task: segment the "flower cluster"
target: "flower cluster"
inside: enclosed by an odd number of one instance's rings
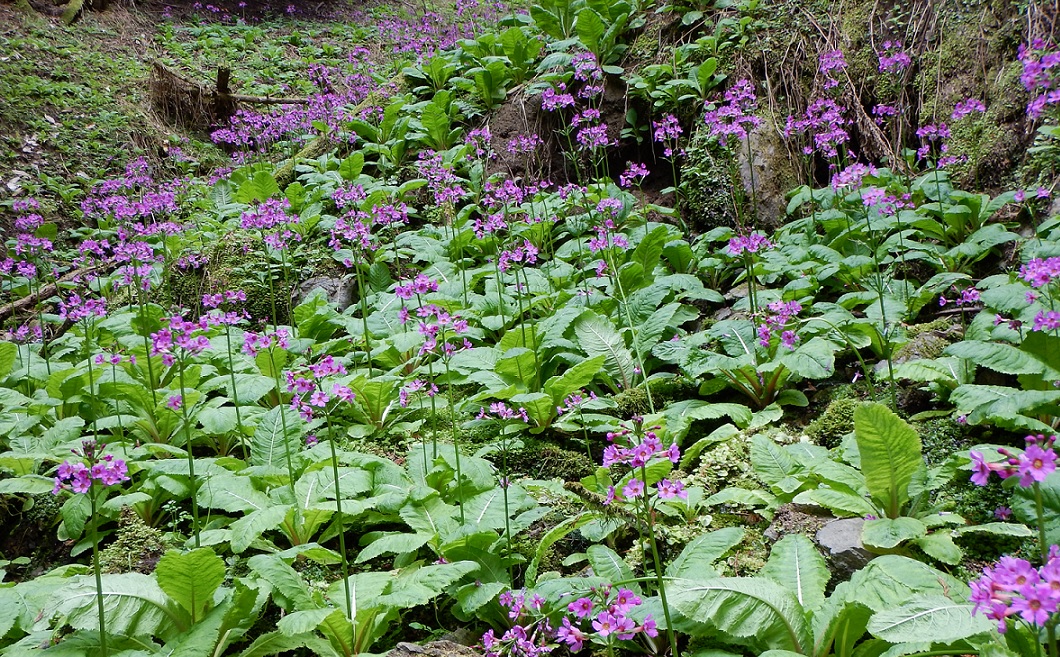
[[[943,308],[952,301],[958,307],[969,305],[973,305],[979,302],[981,298],[979,290],[973,287],[962,289],[958,296],[953,299],[948,299],[944,296],[940,296],[939,305]]]
[[[456,315],[451,314],[434,304],[427,304],[417,309],[417,315],[423,320],[419,323],[418,332],[426,338],[419,352],[422,355],[435,352],[438,347],[438,340],[442,339],[442,349],[445,356],[450,356],[460,348],[471,348],[471,343],[464,337],[462,345],[453,344],[446,341],[445,335],[447,326],[456,335],[466,333],[469,327],[467,322]]]
[[[649,170],[644,164],[628,162],[626,171],[619,176],[619,183],[622,188],[629,188],[637,184],[649,174]]]
[[[421,273],[417,275],[415,279],[403,285],[397,285],[395,289],[396,295],[400,298],[406,300],[413,298],[413,296],[421,296],[432,292],[436,292],[439,288],[438,282]]]
[[[170,367],[175,363],[178,355],[184,357],[199,354],[209,347],[209,340],[203,333],[210,328],[213,322],[212,318],[208,315],[201,316],[197,321],[186,321],[182,315],[178,314],[167,318],[168,327],[151,334],[151,356],[162,355],[163,364]]]
[[[1039,258],[1034,258],[1020,268],[1020,274],[1021,278],[1035,288],[1041,288],[1046,286],[1053,281],[1060,281],[1060,256],[1056,256],[1045,259]]]
[[[760,346],[769,348],[771,337],[776,334],[780,335],[781,345],[790,350],[794,349],[796,343],[799,339],[794,331],[786,328],[789,322],[802,311],[802,305],[797,301],[778,301],[766,305],[770,313],[758,328],[757,332]]]
[[[590,252],[594,254],[613,246],[621,249],[625,249],[629,248],[629,242],[625,235],[616,232],[616,227],[612,219],[608,218],[595,227],[596,237],[589,239],[588,244]]]
[[[684,155],[683,149],[677,149],[677,145],[680,138],[683,134],[683,130],[680,125],[678,120],[673,114],[665,114],[661,120],[652,123],[653,133],[653,138],[655,142],[664,144],[664,149],[663,153],[664,157],[670,158],[674,156],[675,152],[679,155]]]
[[[102,298],[83,298],[79,295],[74,293],[64,300],[60,300],[59,305],[59,316],[64,320],[72,322],[76,322],[94,317],[103,317],[106,313],[106,300]]]
[[[841,50],[825,51],[819,57],[819,70],[825,78],[824,89],[831,89],[839,85],[839,81],[833,76],[838,72],[845,70],[847,65],[843,54]]]
[[[410,395],[417,393],[422,392],[428,397],[434,397],[439,391],[438,387],[434,384],[423,380],[418,379],[413,381],[399,390],[399,403],[402,408],[407,408],[409,404]]]
[[[235,325],[247,316],[245,312],[241,313],[231,310],[225,312],[221,309],[223,305],[228,304],[244,303],[247,298],[244,290],[227,290],[218,293],[203,295],[202,304],[205,308],[211,309],[210,318],[211,323],[219,325]]]
[[[555,633],[546,616],[536,620],[530,615],[539,615],[544,605],[544,599],[535,594],[527,602],[524,595],[507,591],[498,596],[498,602],[507,612],[507,616],[517,623],[498,638],[492,629],[484,634],[482,640],[486,657],[498,657],[502,655],[514,657],[538,657],[549,653],[556,647],[554,643]]]
[[[82,447],[71,451],[81,459],[73,462],[66,460],[58,467],[52,492],[57,495],[61,490],[71,490],[75,493],[87,493],[95,480],[105,487],[129,480],[126,463],[120,459],[116,459],[110,454],[102,455],[104,445],[99,445],[93,440],[82,441]]]
[[[434,151],[424,151],[419,154],[419,170],[423,173],[423,177],[428,181],[428,188],[432,193],[436,205],[443,205],[449,203],[454,203],[467,196],[467,191],[462,187],[460,178],[453,172],[452,168],[445,166],[442,154]]]
[[[566,85],[560,82],[556,88],[548,87],[542,92],[542,106],[544,110],[551,112],[562,108],[574,106],[576,102],[572,94],[568,93]]]
[[[244,343],[242,352],[252,357],[256,357],[261,350],[271,348],[274,344],[282,349],[289,349],[289,332],[285,329],[279,328],[275,332],[269,333],[258,333],[247,331],[244,334]]]
[[[904,50],[901,42],[895,41],[885,41],[882,45],[882,50],[877,52],[879,62],[878,71],[883,72],[898,73],[903,71],[910,66],[912,62],[910,57]]]
[[[301,235],[292,231],[290,226],[299,222],[299,216],[287,214],[291,207],[288,199],[278,200],[270,199],[242,213],[240,222],[243,229],[261,231],[265,242],[268,246],[276,250],[281,250],[285,248],[289,240],[301,241]]]
[[[810,155],[817,151],[827,158],[838,158],[838,148],[849,141],[849,136],[844,127],[850,122],[842,116],[846,110],[831,99],[824,98],[816,100],[809,105],[803,117],[799,119],[788,116],[783,134],[788,138],[797,134],[805,134],[810,136],[812,144],[808,144],[803,147],[803,154]]]
[[[348,373],[344,366],[330,355],[326,355],[319,361],[309,365],[304,371],[297,373],[291,371],[285,372],[287,391],[295,393],[291,401],[291,408],[299,413],[305,421],[312,421],[314,414],[314,408],[326,408],[327,404],[334,398],[346,403],[353,403],[356,394],[347,386],[337,383],[332,384],[329,392],[325,391],[323,380],[331,376],[344,376]]]
[[[1027,114],[1033,119],[1039,119],[1047,106],[1060,103],[1060,76],[1058,72],[1060,65],[1060,52],[1054,44],[1047,44],[1044,40],[1036,39],[1030,45],[1022,44],[1019,49],[1018,58],[1023,66],[1021,81],[1027,91],[1034,94],[1027,107]]]
[[[512,263],[519,263],[531,265],[536,263],[539,250],[528,240],[524,239],[522,245],[502,252],[498,260],[498,267],[501,272],[507,272],[511,267]]]
[[[744,254],[752,254],[773,248],[773,243],[763,234],[757,232],[753,232],[746,235],[734,237],[730,239],[727,249],[728,253],[732,256],[740,256]]]
[[[748,135],[748,130],[757,127],[760,123],[760,119],[753,114],[757,108],[757,99],[752,81],[746,79],[735,82],[724,94],[724,103],[711,109],[706,112],[704,119],[708,127],[708,137],[717,137],[720,145],[727,146],[728,137],[734,136],[740,139],[746,139]]]
[[[575,393],[570,395],[564,399],[564,404],[556,407],[556,412],[558,416],[571,411],[579,407],[584,403],[591,400],[595,400],[598,396],[594,392],[590,391],[587,397],[580,393]]]
[[[923,159],[933,154],[948,152],[948,145],[944,142],[951,137],[950,131],[945,123],[924,125],[916,131],[916,135],[924,142],[917,151],[918,158]]]
[[[1044,481],[1047,476],[1056,470],[1057,456],[1053,448],[1057,435],[1049,437],[1040,434],[1026,436],[1027,447],[1023,452],[1017,455],[1004,448],[998,448],[998,452],[1006,458],[999,462],[987,462],[983,453],[974,450],[970,452],[973,472],[970,480],[981,487],[986,485],[992,472],[997,473],[1002,480],[1014,476],[1019,476],[1018,484],[1023,487],[1028,487],[1037,482]]]
[[[484,407],[480,407],[480,411],[476,417],[477,420],[497,419],[505,421],[514,420],[523,422],[529,425],[530,419],[525,408],[521,407],[517,410],[513,409],[502,402],[495,402],[490,405],[488,410]]]
[[[565,616],[556,633],[557,639],[565,644],[573,653],[582,650],[585,642],[600,639],[599,643],[609,644],[612,638],[623,641],[632,640],[639,634],[654,638],[658,636],[656,624],[651,614],[647,614],[643,622],[638,623],[628,616],[635,607],[642,605],[642,599],[633,591],[627,588],[619,588],[616,592],[610,584],[592,590],[592,597],[581,597],[568,604],[567,610],[574,617]]]
[[[628,429],[607,434],[608,439],[613,442],[604,449],[602,464],[606,469],[621,465],[631,468],[633,474],[619,492],[613,485],[608,488],[605,504],[610,504],[616,501],[630,501],[652,493],[645,481],[635,476],[637,469],[641,469],[655,459],[665,459],[676,465],[680,459],[680,451],[675,442],[666,448],[655,432],[658,427],[645,431],[641,435],[641,418],[634,418],[634,425],[638,428],[635,434]],[[656,486],[655,493],[659,499],[688,498],[682,482],[678,480],[662,479]],[[629,444],[622,446],[615,442],[620,440]]]
[[[1007,618],[1018,615],[1026,623],[1043,628],[1060,606],[1060,547],[1054,545],[1050,547],[1046,564],[1036,569],[1026,560],[1008,556],[1002,557],[995,565],[986,567],[981,577],[970,584],[972,590],[970,601],[974,603],[973,614],[984,613],[986,617],[997,621],[999,633],[1007,631]]]
[[[957,103],[951,116],[952,120],[960,120],[974,113],[986,113],[986,106],[980,100],[973,98],[968,98]]]

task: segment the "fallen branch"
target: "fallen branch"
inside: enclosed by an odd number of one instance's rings
[[[0,322],[23,311],[37,303],[42,299],[47,299],[57,293],[59,284],[72,282],[88,274],[105,269],[113,268],[112,263],[81,268],[68,273],[61,277],[55,282],[45,285],[34,293],[0,307]]]

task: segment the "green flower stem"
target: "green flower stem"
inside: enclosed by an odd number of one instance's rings
[[[1046,539],[1045,524],[1044,502],[1039,482],[1035,481],[1033,485],[1033,491],[1036,510],[1039,540],[1040,553],[1043,565],[1048,562],[1049,552],[1049,547]],[[1047,623],[1045,627],[1047,635],[1047,639],[1048,649],[1050,657],[1058,657],[1058,650],[1055,627],[1054,623]]]
[[[185,442],[189,468],[189,476],[191,484],[192,528],[194,536],[195,547],[200,548],[199,525],[199,513],[197,501],[197,491],[191,435],[190,419],[187,410],[188,404],[186,393],[184,370],[184,361],[183,356],[178,364],[178,372],[181,397],[181,410],[184,428]]]
[[[97,486],[94,480],[88,492],[91,508],[90,522],[91,530],[91,539],[93,554],[93,567],[95,580],[101,651],[102,657],[108,657],[105,613],[98,544],[99,540],[96,522],[96,504],[95,493]]]
[[[341,501],[341,493],[336,444],[337,438],[333,430],[330,414],[325,406],[324,413],[329,435],[329,441],[335,493],[340,557],[347,615],[350,619],[353,633],[352,645],[357,645],[357,625],[354,616],[352,598],[349,580],[349,570],[345,539],[345,532]]]
[[[276,364],[272,345],[268,349],[270,364],[274,379],[277,399],[277,407],[280,411],[281,427],[283,432],[284,440],[283,439],[285,457],[289,478],[289,484],[292,496],[292,501],[296,500],[295,489],[295,479],[290,447],[288,436],[288,428],[282,393],[282,387],[279,369]]]
[[[246,443],[246,436],[243,429],[243,425],[241,417],[240,404],[235,377],[234,364],[231,341],[231,325],[225,324],[227,354],[230,379],[231,384],[239,437],[244,461],[250,462]]]
[[[138,293],[138,297],[141,325],[141,332],[143,339],[145,351],[145,359],[147,364],[148,380],[148,385],[152,399],[153,408],[157,408],[158,404],[155,375],[152,361],[150,341],[148,333],[146,329],[147,318],[146,313],[146,305],[141,294]]]
[[[648,497],[647,490],[644,491],[643,502],[644,523],[648,526],[648,532],[655,570],[657,587],[667,628],[667,634],[673,657],[680,657],[668,603],[659,548],[654,530],[654,517]],[[647,480],[646,465],[641,465],[641,480],[647,489]]]
[[[639,342],[636,338],[634,326],[625,294],[615,264],[612,249],[609,248],[605,253],[608,260],[608,265],[611,271],[611,277],[615,287],[619,294],[619,300],[624,313],[628,328],[634,332],[633,342],[638,363],[646,394],[650,412],[655,414],[656,410],[650,386],[647,381],[647,374],[645,366],[645,362]]]
[[[456,481],[458,491],[462,484],[461,462],[456,417],[456,411],[453,394],[453,389],[449,364],[449,357],[444,355],[444,346],[442,346],[443,358],[446,374],[447,392],[450,411],[450,417],[451,433],[455,457]],[[459,505],[460,520],[463,525],[465,521],[465,512],[462,498]],[[444,327],[440,334],[438,345],[445,345],[445,334]]]
[[[355,274],[358,286],[359,297],[359,302],[362,318],[362,328],[364,335],[367,365],[368,369],[368,377],[371,378],[373,373],[372,364],[372,349],[368,323],[367,294],[359,262],[354,263]]]

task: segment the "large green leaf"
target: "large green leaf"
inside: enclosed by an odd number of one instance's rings
[[[14,343],[8,342],[0,342],[0,379],[6,378],[13,368],[18,351],[17,347]]]
[[[678,556],[666,567],[666,574],[668,578],[693,580],[700,579],[712,579],[718,576],[712,565],[743,540],[744,529],[740,527],[728,527],[701,535],[689,542]]]
[[[589,357],[603,356],[605,360],[605,369],[612,379],[621,384],[623,389],[629,389],[634,382],[636,365],[633,357],[622,336],[608,320],[591,311],[585,311],[574,324],[574,330],[581,347]]]
[[[885,406],[876,403],[862,404],[854,412],[855,434],[866,484],[870,495],[879,502],[889,518],[897,518],[902,505],[909,499],[909,485],[916,471],[923,466],[920,437],[913,428]]]
[[[159,587],[173,600],[188,612],[194,623],[200,618],[202,613],[211,602],[214,593],[224,580],[226,571],[224,561],[207,546],[183,554],[175,550],[167,551],[158,562],[155,572]]]
[[[581,361],[569,368],[561,375],[552,377],[544,384],[544,390],[551,398],[554,404],[558,406],[563,404],[566,397],[579,390],[590,383],[604,366],[605,358],[603,354]]]
[[[269,505],[268,496],[256,489],[248,476],[231,474],[209,477],[201,484],[197,496],[198,502],[202,507],[220,509],[232,513],[243,513],[261,509]]]
[[[167,597],[153,577],[137,573],[102,575],[101,580],[107,630],[110,634],[134,637],[170,635],[183,629],[175,624],[176,619],[167,610]],[[61,617],[74,629],[98,630],[97,590],[93,577],[84,576],[58,593],[42,613],[46,617]],[[160,632],[161,627],[167,627],[165,631]]]
[[[866,547],[886,550],[893,549],[904,542],[925,537],[928,528],[919,520],[909,517],[900,517],[898,518],[883,518],[866,521],[863,527],[862,540]]]
[[[612,582],[630,582],[627,586],[639,592],[639,584],[634,581],[635,577],[629,565],[613,550],[603,545],[591,545],[586,552],[590,564],[596,576]]]
[[[894,643],[921,642],[950,643],[982,634],[996,633],[996,623],[981,615],[972,615],[973,605],[965,601],[956,601],[940,595],[921,595],[893,609],[877,612],[868,623],[868,630],[873,636]]]
[[[1042,370],[1042,365],[1037,359],[1014,346],[1002,343],[973,340],[965,340],[952,345],[946,348],[945,353],[951,355],[970,360],[976,364],[985,367],[1007,374],[1033,374]]]
[[[270,465],[278,467],[286,467],[288,452],[293,456],[299,454],[300,429],[304,423],[285,405],[272,408],[260,417],[251,442],[250,460],[252,465]]]
[[[732,642],[760,650],[776,649],[808,654],[813,645],[805,611],[791,592],[769,580],[762,578],[719,578],[707,581],[677,580],[670,587],[670,606],[700,630],[696,634],[708,635],[717,634],[727,638]]]
[[[824,560],[812,542],[805,535],[793,534],[784,537],[773,546],[769,558],[759,574],[784,586],[795,594],[800,604],[807,609],[815,609],[825,601],[825,588],[830,577],[830,573]]]

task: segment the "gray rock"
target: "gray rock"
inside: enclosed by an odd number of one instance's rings
[[[786,215],[787,201],[786,194],[796,181],[790,163],[790,156],[777,128],[768,116],[762,116],[762,123],[750,132],[746,143],[741,142],[733,148],[748,203],[753,199],[757,200],[757,226],[772,227],[783,223]]]
[[[861,539],[862,529],[865,521],[861,518],[845,518],[828,522],[816,533],[816,542],[824,552],[835,582],[847,581],[858,570],[862,568],[875,556],[864,548]]]
[[[826,524],[835,519],[828,511],[820,507],[790,503],[781,506],[775,511],[770,525],[762,534],[771,541],[777,541],[788,534],[801,534],[812,538]]]
[[[319,289],[323,291],[328,301],[335,304],[339,312],[343,311],[354,303],[356,286],[354,281],[340,278],[325,277],[321,276],[311,278],[299,284],[294,295],[296,304],[302,304],[315,290]]]
[[[480,657],[480,653],[474,649],[449,640],[437,640],[422,645],[405,642],[398,643],[394,649],[387,653],[386,657]]]

